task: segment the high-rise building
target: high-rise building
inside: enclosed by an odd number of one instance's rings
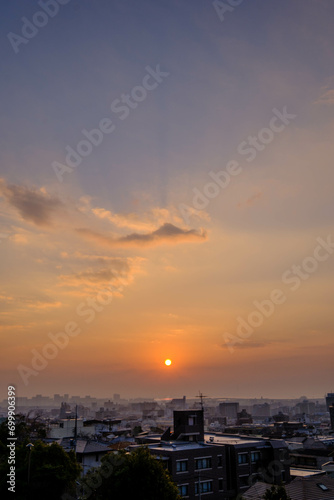
[[[334,432],[334,405],[332,405],[329,407],[330,417],[331,424],[331,428]]]
[[[329,411],[329,407],[333,405],[334,405],[334,393],[328,393],[326,397],[326,403],[328,412]]]

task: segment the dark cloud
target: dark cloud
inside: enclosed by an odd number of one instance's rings
[[[161,227],[154,231],[144,234],[134,233],[118,238],[112,238],[86,228],[82,228],[76,229],[80,234],[87,238],[112,247],[119,247],[152,245],[159,244],[163,242],[169,243],[173,243],[197,241],[203,241],[207,239],[207,232],[204,230],[184,230],[170,223],[164,223]]]
[[[0,179],[0,192],[5,198],[9,204],[18,210],[23,219],[28,220],[39,226],[44,226],[51,225],[51,216],[58,208],[62,206],[62,202],[58,198],[50,196],[49,194],[42,190],[31,189],[25,186],[9,185],[2,179]]]
[[[106,268],[95,270],[91,269],[84,271],[71,275],[64,275],[60,276],[60,279],[67,284],[71,284],[80,282],[93,283],[99,283],[110,282],[114,280],[120,276],[120,272],[123,274],[129,272],[129,267],[126,263],[123,269],[115,270],[110,269]]]

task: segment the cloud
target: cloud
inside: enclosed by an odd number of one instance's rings
[[[334,77],[332,76],[328,78],[327,77],[326,85],[321,88],[321,94],[319,98],[315,102],[315,104],[332,105],[334,105],[334,88],[333,90],[334,84]]]
[[[0,295],[0,300],[2,305],[6,305],[9,307],[7,309],[13,310],[14,314],[30,311],[32,310],[37,311],[41,311],[59,308],[64,304],[58,300],[56,300],[43,293],[40,293],[39,296],[32,296],[22,295],[12,296],[2,292]],[[5,311],[1,313],[7,315],[5,314],[11,315],[10,311]]]
[[[106,220],[116,227],[119,228],[126,228],[137,232],[146,231],[154,231],[166,223],[170,223],[181,227],[184,225],[184,221],[181,215],[180,210],[173,206],[163,207],[153,206],[148,209],[136,213],[132,212],[122,213],[116,213],[101,207],[91,207],[91,199],[81,198],[81,205],[77,208],[84,213],[90,212],[96,217],[101,220]],[[187,207],[187,215],[193,217],[199,222],[201,221],[210,222],[210,217],[207,212],[194,209],[191,207]]]
[[[76,262],[80,261],[84,262],[88,262],[92,265],[103,265],[107,266],[112,265],[116,270],[124,269],[124,263],[127,263],[133,265],[136,263],[141,262],[146,260],[145,258],[139,257],[130,258],[118,257],[107,255],[88,254],[80,251],[76,251],[72,254],[62,251],[60,255],[62,259],[69,260]]]
[[[80,294],[96,292],[102,288],[115,287],[121,291],[122,286],[128,286],[133,280],[136,273],[141,272],[141,264],[146,259],[138,258],[110,258],[111,262],[108,262],[108,266],[101,267],[101,262],[91,262],[94,266],[78,272],[77,273],[65,274],[58,276],[60,286],[80,289]],[[91,256],[83,255],[84,259]],[[100,266],[96,268],[96,264],[100,264]]]
[[[318,100],[317,99],[316,104],[333,105],[334,105],[334,89],[330,89],[332,90],[328,90],[322,94]]]
[[[144,212],[138,213],[115,213],[100,207],[95,207],[90,210],[97,218],[107,220],[116,227],[121,228],[127,228],[136,231],[144,231],[151,232],[157,229],[167,223],[171,223],[175,225],[182,225],[183,221],[180,216],[179,211],[172,207],[167,208],[153,207]],[[207,220],[207,216],[201,218]],[[191,215],[196,215],[195,213]]]
[[[258,192],[243,202],[239,202],[238,204],[238,208],[246,207],[250,207],[257,203],[262,197],[264,193]]]
[[[44,188],[38,190],[29,188],[24,186],[20,186],[6,183],[4,179],[0,179],[0,193],[5,198],[9,205],[17,209],[23,219],[28,220],[39,226],[46,226],[51,225],[51,216],[57,209],[63,205],[61,201],[57,198],[49,195]]]
[[[109,268],[103,268],[98,270],[90,269],[73,274],[69,275],[62,275],[58,278],[67,286],[77,286],[81,284],[93,285],[98,284],[98,285],[110,283],[116,280],[119,275],[116,271]]]
[[[104,235],[86,228],[81,228],[77,229],[77,232],[86,238],[111,247],[121,247],[144,246],[155,245],[163,243],[199,242],[207,240],[207,233],[204,229],[196,230],[184,230],[170,223],[165,223],[156,230],[145,234],[133,233],[122,237],[116,238]]]
[[[107,220],[116,226],[121,228],[124,227],[139,231],[149,231],[155,228],[151,221],[142,221],[140,217],[136,214],[132,213],[126,214],[117,214],[102,208],[97,207],[92,209],[93,214],[98,218]]]

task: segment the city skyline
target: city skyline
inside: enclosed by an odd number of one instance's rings
[[[334,267],[333,184],[334,73],[332,68],[334,4],[327,0],[283,0],[277,5],[259,0],[226,6],[226,2],[134,1],[81,0],[27,3],[17,0],[3,7],[0,55],[6,69],[2,90],[0,201],[1,309],[1,380],[16,387],[18,396],[60,393],[104,395],[116,391],[127,396],[172,397],[201,392],[210,396],[296,398],[304,394],[313,399],[331,391],[333,336],[332,304]]]

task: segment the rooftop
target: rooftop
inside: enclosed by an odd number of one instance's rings
[[[205,444],[196,442],[178,441],[170,441],[168,442],[162,442],[158,444],[155,444],[149,445],[150,450],[151,449],[163,451],[176,451],[185,450],[202,449],[208,446]]]
[[[281,447],[286,446],[285,441],[281,440],[270,439],[249,437],[245,436],[221,434],[207,433],[205,435],[205,442],[211,444],[231,445],[238,446],[246,447],[261,446],[266,446],[269,444],[275,447]]]
[[[334,500],[334,479],[327,476],[312,476],[314,477],[302,478],[298,477],[284,487],[292,500]],[[260,499],[265,492],[271,486],[266,483],[257,482],[242,494],[245,500],[255,500]]]

